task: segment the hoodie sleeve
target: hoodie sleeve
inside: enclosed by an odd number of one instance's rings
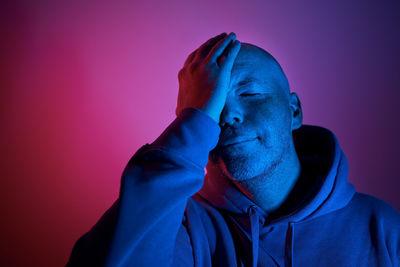
[[[119,197],[112,206],[89,231],[78,240],[74,246],[67,266],[91,266],[95,265],[114,266],[168,266],[172,264],[176,239],[183,220],[187,200],[202,187],[204,176],[204,169],[208,161],[208,154],[217,144],[220,131],[218,124],[209,116],[196,108],[185,108],[179,115],[153,143],[142,146],[133,156],[128,163],[122,174],[121,184]]]

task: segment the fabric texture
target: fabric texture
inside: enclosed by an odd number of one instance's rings
[[[346,158],[334,134],[326,129],[318,126],[304,125],[294,132],[294,139],[302,170],[300,178],[312,185],[298,204],[286,216],[272,217],[243,194],[227,179],[217,179],[204,172],[209,152],[216,146],[220,132],[219,125],[199,109],[186,108],[153,143],[142,146],[129,161],[122,174],[120,195],[113,205],[88,232],[78,239],[73,249],[67,266],[282,266],[400,266],[400,214],[386,202],[371,196],[355,192],[355,187],[348,182],[348,166]]]

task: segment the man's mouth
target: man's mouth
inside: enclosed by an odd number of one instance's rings
[[[233,139],[229,140],[223,144],[222,145],[221,147],[223,148],[235,145],[249,142],[253,141],[258,138],[251,138],[249,139]]]

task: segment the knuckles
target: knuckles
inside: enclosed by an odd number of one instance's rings
[[[188,69],[191,74],[194,74],[197,70],[199,68],[199,64],[195,62],[193,63],[192,63],[188,65]]]

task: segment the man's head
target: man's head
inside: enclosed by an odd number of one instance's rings
[[[292,136],[292,131],[299,128],[302,123],[302,114],[300,102],[296,93],[290,93],[289,85],[286,76],[278,63],[268,52],[254,45],[242,43],[240,51],[236,58],[232,69],[230,89],[220,119],[221,133],[218,145],[210,154],[210,159],[213,164],[217,165],[226,176],[238,181],[244,181],[262,175],[268,176],[272,175],[278,165],[285,164],[291,153],[295,153]]]

